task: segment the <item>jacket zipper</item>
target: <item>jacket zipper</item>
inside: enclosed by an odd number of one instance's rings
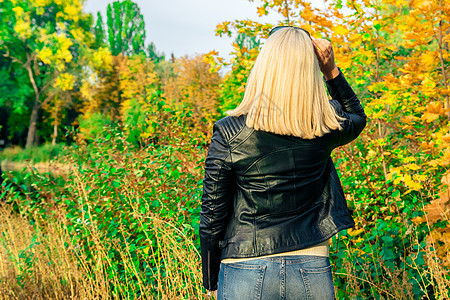
[[[208,251],[208,282],[209,290],[211,290],[210,275],[210,251]]]

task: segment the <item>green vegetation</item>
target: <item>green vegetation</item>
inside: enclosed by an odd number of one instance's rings
[[[18,146],[6,148],[0,153],[0,159],[3,163],[8,162],[29,162],[30,164],[43,162],[47,162],[58,157],[62,155],[64,146],[64,144],[53,145],[49,143],[47,143],[40,146],[35,146],[25,149]]]

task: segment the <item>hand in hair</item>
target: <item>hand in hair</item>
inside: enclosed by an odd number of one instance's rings
[[[317,39],[313,37],[312,38],[315,53],[319,63],[319,66],[326,80],[330,80],[334,78],[339,75],[339,71],[336,66],[334,56],[332,45],[328,40],[322,39]]]

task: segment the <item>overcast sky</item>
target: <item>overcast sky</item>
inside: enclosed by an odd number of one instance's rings
[[[219,51],[220,56],[227,56],[231,49],[232,38],[215,36],[215,29],[217,24],[224,21],[232,21],[236,19],[249,19],[276,24],[280,21],[279,16],[271,15],[259,19],[256,12],[258,1],[251,3],[247,0],[141,0],[135,0],[143,14],[146,27],[146,44],[153,40],[158,51],[163,51],[168,57],[172,52],[177,57],[199,53],[206,53],[212,50]],[[95,15],[99,10],[106,21],[106,6],[114,0],[86,0],[84,10]],[[312,0],[315,5],[323,6],[323,0]]]

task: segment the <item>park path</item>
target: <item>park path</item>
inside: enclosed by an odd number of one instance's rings
[[[2,171],[21,171],[25,169],[30,170],[34,167],[40,173],[50,172],[53,173],[67,173],[69,170],[69,165],[67,164],[48,162],[31,163],[25,162],[3,161],[1,161],[1,167]]]

